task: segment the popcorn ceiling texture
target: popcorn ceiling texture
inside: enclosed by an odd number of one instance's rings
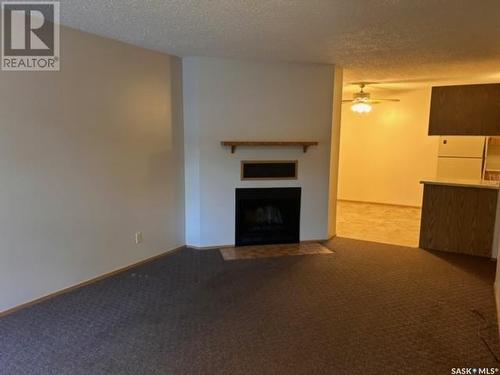
[[[465,79],[475,81],[500,81],[500,44],[497,39],[500,34],[500,0],[437,0],[415,1],[383,0],[123,0],[62,0],[61,5],[62,23],[67,26],[141,46],[181,56],[205,56],[340,64],[345,68],[346,81],[372,80],[393,81],[449,79]]]

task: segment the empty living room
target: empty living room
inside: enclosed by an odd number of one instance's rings
[[[500,374],[499,308],[500,304],[500,271],[497,267],[500,239],[500,1],[455,0],[406,1],[390,0],[79,0],[39,1],[1,1],[0,133],[0,375],[325,374]]]

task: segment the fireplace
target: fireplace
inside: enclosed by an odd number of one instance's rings
[[[236,246],[271,244],[288,243],[298,243],[300,240],[300,220],[301,188],[238,188],[236,191],[236,213],[235,242]]]

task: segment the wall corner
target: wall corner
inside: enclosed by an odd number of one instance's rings
[[[332,116],[331,136],[330,155],[329,186],[328,209],[328,225],[327,229],[329,238],[334,237],[336,233],[337,199],[338,187],[340,144],[341,116],[342,110],[343,73],[343,68],[335,65],[334,70],[333,93]]]

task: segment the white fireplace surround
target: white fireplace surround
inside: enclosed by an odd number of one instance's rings
[[[254,62],[209,58],[186,58],[183,63],[186,217],[186,243],[190,246],[200,248],[233,245],[235,238],[235,189],[241,187],[302,187],[302,197],[300,236],[302,241],[329,238],[334,232],[332,195],[336,192],[336,164],[338,149],[330,146],[338,143],[338,129],[332,128],[332,124],[339,124],[338,114],[334,109],[334,98],[340,103],[340,90],[334,90],[335,85],[341,86],[341,77],[332,65],[271,63]],[[298,180],[256,181],[240,181],[240,164],[242,160],[298,160]],[[320,142],[317,147],[311,147],[306,154],[299,148],[264,147],[260,148],[238,148],[234,155],[219,143],[224,139],[251,141],[291,141],[312,140]]]

